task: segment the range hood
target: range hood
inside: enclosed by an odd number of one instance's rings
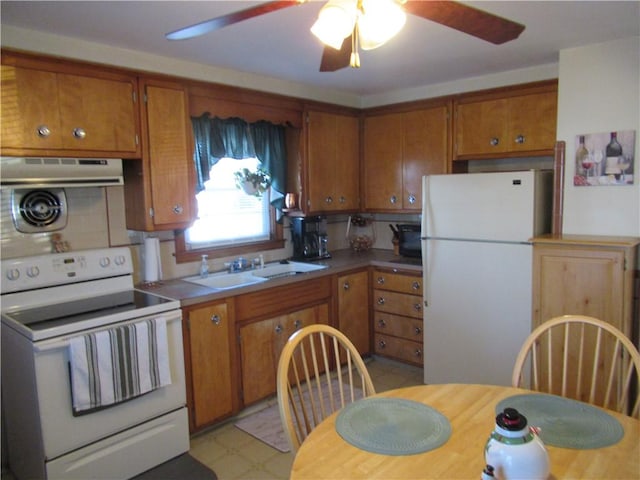
[[[123,185],[122,159],[57,158],[17,157],[0,157],[0,183],[2,187],[23,188],[61,188]]]

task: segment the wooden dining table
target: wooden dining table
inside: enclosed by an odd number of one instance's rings
[[[502,386],[459,384],[442,384],[414,386],[387,391],[375,396],[398,398],[416,401],[434,408],[447,418],[451,426],[451,434],[446,443],[432,450],[422,453],[407,455],[385,455],[363,450],[345,441],[335,429],[338,412],[324,419],[303,442],[295,457],[290,476],[290,480],[317,479],[479,479],[484,467],[484,447],[495,425],[495,408],[500,401],[513,395],[534,393],[528,390]],[[618,443],[603,448],[587,449],[561,448],[547,445],[551,468],[550,479],[640,479],[640,420],[608,410],[606,412],[618,420],[624,429],[624,435]]]

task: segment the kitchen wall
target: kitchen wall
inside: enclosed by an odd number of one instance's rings
[[[567,234],[618,235],[640,237],[640,37],[633,37],[628,39],[564,50],[560,52],[557,138],[566,142],[566,160],[564,196],[563,232]],[[635,130],[635,184],[628,186],[608,186],[578,187],[572,185],[575,171],[575,135],[625,130]]]

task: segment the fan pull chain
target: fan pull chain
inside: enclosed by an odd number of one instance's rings
[[[360,68],[360,60],[358,50],[358,37],[359,35],[357,22],[356,22],[352,36],[352,50],[350,58],[350,66],[353,68]]]

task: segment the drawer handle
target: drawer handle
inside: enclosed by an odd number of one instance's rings
[[[416,303],[415,305],[414,303],[414,309],[417,311],[421,311],[421,305],[420,303]]]
[[[495,146],[497,146],[499,143],[499,139],[496,137],[492,137],[490,141],[490,145]]]
[[[525,137],[522,135],[518,135],[515,139],[515,143],[520,144],[524,144],[525,142]]]
[[[379,305],[383,305],[385,304],[385,300],[384,297],[379,297],[377,301],[378,306]]]
[[[220,325],[221,321],[220,316],[216,314],[215,314],[211,316],[211,322],[216,325]]]
[[[38,136],[42,138],[45,138],[50,136],[51,132],[49,128],[45,125],[41,125],[37,127],[36,131]]]
[[[384,349],[386,346],[386,342],[383,340],[379,340],[378,344],[379,348]]]
[[[282,325],[278,324],[279,325],[276,325],[275,329],[275,333],[280,334],[283,330],[283,329]]]
[[[348,290],[350,289],[350,285],[348,281],[347,281],[345,282],[344,282],[343,286],[343,290],[347,291]]]
[[[420,282],[416,281],[415,280],[412,284],[412,289],[415,290],[419,290],[420,288]]]
[[[78,139],[84,139],[86,136],[86,131],[83,129],[78,127],[73,130],[73,136]]]
[[[422,350],[418,348],[414,351],[416,357],[421,358],[422,356]]]
[[[385,281],[384,277],[380,276],[377,279],[377,283],[381,285],[382,285],[386,282]]]
[[[384,319],[379,319],[378,322],[378,326],[382,328],[384,328],[386,327],[386,323]]]
[[[416,335],[420,335],[422,333],[422,329],[419,327],[415,327],[415,333]]]

